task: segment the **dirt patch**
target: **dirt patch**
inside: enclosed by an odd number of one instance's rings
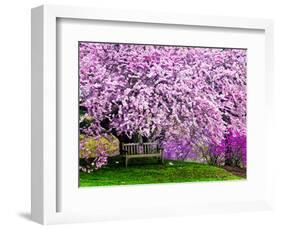
[[[229,166],[224,166],[224,169],[228,171],[237,176],[243,177],[246,178],[247,171],[246,168],[241,168]]]

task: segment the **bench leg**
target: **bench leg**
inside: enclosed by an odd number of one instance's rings
[[[128,158],[126,156],[125,161],[125,166],[127,169],[128,162]]]

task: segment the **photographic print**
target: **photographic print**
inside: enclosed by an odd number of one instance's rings
[[[164,45],[87,42],[78,42],[79,67],[79,175],[81,187],[144,184],[238,180],[246,179],[247,159],[246,135],[247,131],[246,121],[247,115],[247,50],[239,48],[229,48],[195,47]]]

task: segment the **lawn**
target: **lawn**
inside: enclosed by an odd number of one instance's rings
[[[91,173],[86,173],[80,172],[80,187],[95,186],[124,185],[141,184],[163,183],[184,182],[214,181],[236,180],[245,179],[241,177],[236,176],[222,168],[199,163],[178,161],[167,161],[163,164],[159,163],[157,159],[131,159],[129,162],[128,168],[125,167],[120,157],[111,157],[108,165],[103,168]]]

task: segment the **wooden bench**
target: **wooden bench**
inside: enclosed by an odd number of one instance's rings
[[[164,163],[164,159],[161,148],[160,148],[158,144],[153,142],[149,142],[151,143],[142,143],[144,144],[136,143],[122,143],[122,154],[125,158],[125,164],[127,169],[128,161],[129,159],[134,158],[153,157],[159,157],[159,158],[163,164]]]

